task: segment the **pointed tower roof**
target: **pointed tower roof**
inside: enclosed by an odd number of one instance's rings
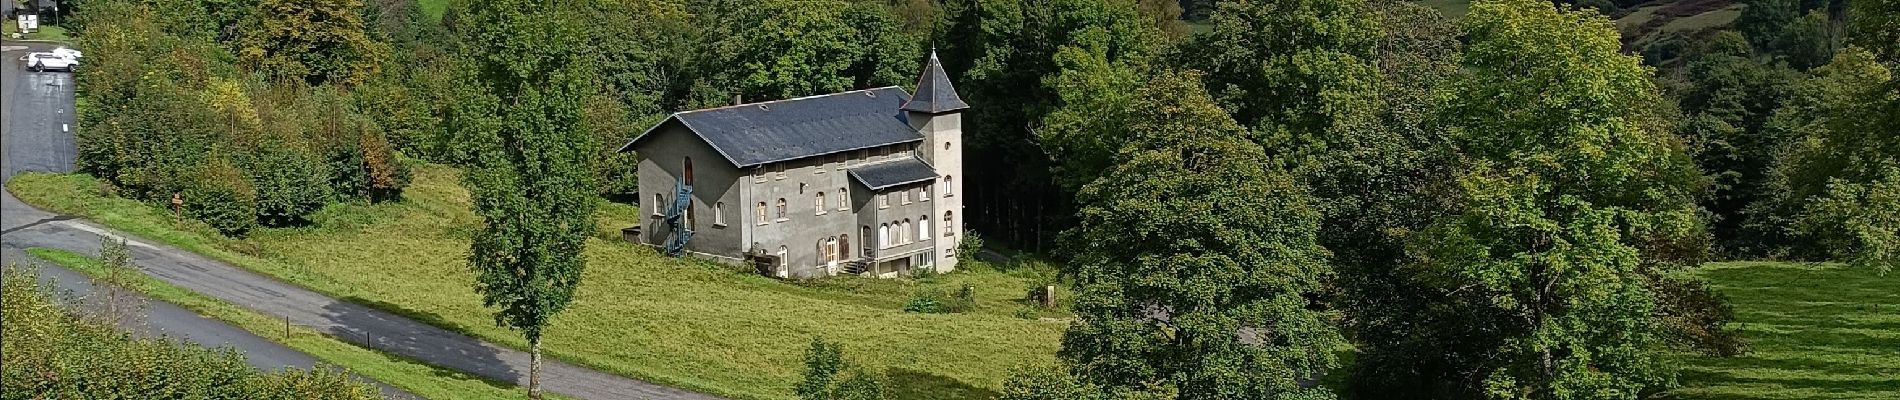
[[[947,74],[943,69],[934,48],[916,86],[916,90],[911,99],[902,106],[902,110],[934,114],[946,113],[965,109],[969,107],[959,96],[953,87]]]

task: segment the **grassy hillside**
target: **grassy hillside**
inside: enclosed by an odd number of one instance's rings
[[[1690,38],[1700,37],[1706,33],[1730,27],[1747,6],[1732,0],[1665,0],[1637,7],[1620,16],[1613,15],[1617,28],[1622,34],[1626,48],[1640,49],[1652,42],[1675,36]]]
[[[572,308],[554,320],[544,346],[555,357],[625,375],[732,397],[787,399],[800,375],[802,351],[814,335],[845,343],[847,358],[890,373],[898,386],[897,399],[988,399],[1014,366],[1051,362],[1064,324],[1061,319],[1038,319],[1021,304],[1026,289],[1049,274],[1047,267],[1018,267],[1006,272],[968,262],[970,270],[925,281],[842,278],[799,284],[739,272],[727,267],[660,256],[649,248],[620,242],[618,228],[635,224],[637,208],[607,204],[601,212],[598,236],[588,244],[589,266]],[[511,346],[526,347],[518,334],[497,327],[470,287],[474,277],[464,260],[469,238],[480,220],[468,210],[468,194],[458,185],[456,169],[423,164],[401,203],[334,205],[315,213],[311,227],[261,230],[242,240],[223,238],[196,221],[177,227],[166,212],[154,206],[104,195],[101,183],[87,176],[31,174],[13,178],[8,187],[22,200],[65,214],[80,215],[132,233],[173,244],[341,298],[389,310]],[[975,310],[962,314],[913,314],[901,310],[911,293],[926,289],[947,290],[972,284],[979,300]]]
[[[1683,385],[1673,397],[1683,399],[1731,400],[1848,400],[1852,399],[1889,400],[1900,398],[1900,279],[1832,264],[1741,262],[1712,264],[1700,272],[1732,301],[1750,352],[1735,358],[1690,358],[1680,379]]]
[[[1415,2],[1432,8],[1453,19],[1461,19],[1468,11],[1472,0],[1415,0]]]

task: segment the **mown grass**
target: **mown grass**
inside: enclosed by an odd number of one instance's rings
[[[544,349],[557,358],[640,379],[731,397],[786,400],[802,371],[802,351],[814,335],[845,344],[847,359],[890,374],[897,399],[974,399],[991,397],[1015,366],[1051,363],[1066,321],[1060,312],[1029,312],[1023,300],[1028,288],[1048,279],[1050,267],[1027,266],[999,268],[965,260],[966,271],[924,280],[883,280],[846,277],[797,284],[745,273],[726,266],[660,256],[649,248],[620,242],[618,228],[633,225],[639,215],[634,206],[603,205],[597,237],[588,244],[589,265],[573,305],[551,323]],[[473,275],[465,265],[468,239],[479,223],[453,168],[420,164],[402,203],[332,205],[312,215],[309,227],[259,230],[246,239],[223,238],[199,222],[178,222],[157,206],[109,196],[97,180],[83,175],[26,174],[13,178],[8,187],[22,200],[59,213],[82,216],[125,231],[194,251],[343,299],[377,307],[513,347],[526,347],[520,335],[497,326],[472,289]],[[965,283],[976,289],[976,308],[961,314],[915,314],[902,311],[909,294],[928,289],[952,292]]]
[[[283,320],[261,314],[169,284],[148,276],[141,275],[133,278],[132,289],[158,300],[178,305],[214,319],[220,320],[315,357],[323,361],[424,397],[436,399],[509,398],[525,398],[525,392],[508,383],[493,382],[459,372],[435,367],[405,358],[363,348],[305,327],[292,325],[287,333]],[[32,248],[27,251],[36,257],[95,278],[101,277],[106,273],[103,265],[92,256],[56,249]]]
[[[1870,399],[1889,400],[1900,398],[1900,279],[1833,264],[1736,262],[1708,264],[1700,273],[1731,300],[1739,320],[1738,326],[1750,346],[1747,354],[1732,358],[1693,357],[1686,360],[1681,380],[1683,387],[1673,392],[1674,398],[1718,400],[1835,400]]]
[[[49,41],[70,44],[72,39],[64,28],[58,26],[42,23],[35,31],[23,34],[21,39],[26,40]],[[4,33],[11,39],[11,34],[18,31],[17,24],[17,20],[7,19],[4,24]]]

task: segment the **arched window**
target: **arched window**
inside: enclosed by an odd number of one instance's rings
[[[714,208],[714,226],[725,226],[726,222],[724,210],[724,202],[716,202]]]
[[[905,228],[898,232],[898,235],[903,238],[903,242],[908,243],[912,242],[912,241],[907,233],[909,232],[909,228],[912,224],[912,220],[906,219],[900,225]]]
[[[861,226],[861,238],[863,249],[862,256],[869,256],[870,252],[873,248],[876,239],[872,235],[873,233],[870,226],[866,225],[867,226]]]
[[[683,166],[683,180],[685,185],[690,186],[694,184],[694,173],[692,159],[689,157],[684,157],[682,162]]]
[[[755,214],[756,224],[763,225],[769,222],[767,218],[767,204],[764,202],[757,202],[755,210]]]
[[[943,178],[944,188],[942,192],[943,196],[947,197],[954,196],[954,188],[953,177],[947,175]]]
[[[784,267],[788,266],[789,261],[788,256],[788,248],[783,245],[779,247],[777,254],[779,262],[779,267]]]
[[[825,244],[825,240],[821,238],[814,243],[814,254],[815,260],[814,265],[819,266],[825,265],[827,261],[825,257],[826,253]]]
[[[783,198],[779,198],[777,201],[777,218],[780,220],[784,220],[788,219],[787,208],[787,201]]]
[[[880,224],[878,238],[879,248],[888,248],[890,245],[890,237],[889,232],[890,228],[888,223]]]
[[[916,240],[920,241],[928,239],[929,232],[928,225],[929,217],[926,215],[918,217],[918,225],[916,231]]]
[[[821,191],[816,193],[815,198],[815,214],[822,215],[826,213],[826,200],[824,192]]]
[[[943,228],[945,237],[949,237],[954,235],[954,224],[952,211],[946,211],[944,214]]]
[[[652,211],[652,215],[657,216],[663,215],[664,211],[664,196],[659,193],[653,193]]]
[[[837,201],[839,211],[849,211],[849,206],[851,202],[849,193],[846,187],[840,187],[837,192],[839,197]]]
[[[841,261],[852,258],[851,251],[849,244],[848,234],[840,234],[837,245],[837,251]]]

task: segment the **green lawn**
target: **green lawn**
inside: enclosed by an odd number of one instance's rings
[[[451,370],[443,369],[361,347],[301,326],[295,326],[287,333],[282,320],[267,316],[145,276],[138,276],[132,288],[155,299],[175,304],[206,316],[226,322],[268,339],[309,354],[328,363],[346,368],[360,375],[381,381],[424,397],[436,399],[525,398],[525,392],[508,383],[497,383]],[[103,266],[93,257],[61,250],[34,248],[27,251],[35,256],[93,277],[104,275]]]
[[[450,0],[418,0],[417,4],[426,16],[433,20],[438,21],[442,18],[450,4]]]
[[[1683,387],[1674,393],[1676,398],[1719,400],[1797,400],[1900,399],[1900,277],[1877,275],[1873,272],[1830,264],[1740,262],[1711,264],[1699,272],[1732,301],[1750,352],[1735,358],[1688,358],[1681,380]]]
[[[61,27],[43,23],[33,32],[24,34],[21,39],[26,40],[33,40],[50,41],[64,43],[71,43],[71,39],[64,28]],[[18,31],[17,27],[18,21],[11,19],[6,19],[1,30],[10,40],[11,34]]]
[[[637,208],[612,204],[603,207],[597,238],[588,247],[589,266],[572,307],[553,321],[544,348],[555,357],[632,377],[736,398],[789,399],[802,370],[801,353],[814,335],[845,343],[847,358],[890,374],[899,399],[975,399],[991,397],[1013,367],[1051,362],[1065,324],[1060,313],[1025,315],[1021,301],[1027,288],[1050,274],[1050,267],[1017,266],[1004,271],[965,260],[966,270],[925,281],[840,278],[800,284],[752,275],[708,263],[662,257],[649,248],[620,242],[618,229],[636,222]],[[242,240],[219,237],[201,223],[174,224],[170,214],[155,206],[106,195],[106,186],[84,175],[27,174],[14,178],[8,186],[20,199],[60,213],[83,216],[118,229],[195,251],[341,298],[385,309],[517,348],[526,346],[518,334],[497,327],[470,287],[473,278],[464,261],[469,236],[479,226],[453,168],[421,164],[403,203],[333,205],[314,214],[312,227],[264,230]],[[949,291],[964,284],[974,285],[979,303],[973,311],[961,314],[914,314],[901,311],[910,293],[927,288]]]
[[[1430,7],[1440,12],[1451,19],[1460,19],[1469,11],[1471,0],[1415,0],[1416,3],[1422,4]]]

